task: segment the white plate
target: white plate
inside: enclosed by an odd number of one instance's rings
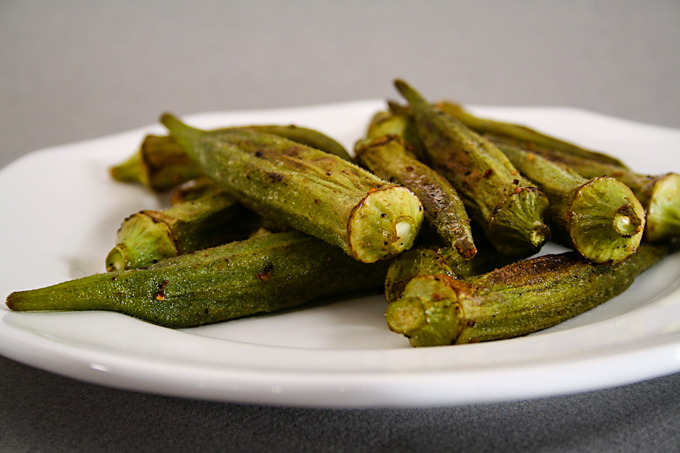
[[[0,307],[0,354],[35,367],[90,382],[132,390],[203,399],[264,404],[336,407],[429,406],[502,401],[579,392],[626,384],[680,371],[680,254],[675,254],[639,278],[626,293],[583,315],[554,328],[522,338],[481,344],[415,349],[410,347],[405,339],[388,331],[383,318],[384,300],[379,296],[312,305],[307,308],[191,329],[174,330],[159,327],[119,314],[103,312],[45,313],[14,313]],[[146,132],[163,133],[162,127],[155,125],[118,135],[37,152],[16,161],[0,171],[0,251],[0,294],[43,286],[104,270],[103,259],[114,242],[116,230],[125,216],[140,209],[160,207],[162,202],[139,187],[112,182],[106,170],[132,153]],[[639,172],[658,173],[680,170],[680,131],[634,123],[577,110],[557,108],[486,108],[471,109],[480,115],[523,123],[618,156]],[[279,110],[200,114],[184,118],[191,124],[206,128],[244,124],[291,123],[316,128],[340,140],[348,149],[364,132],[371,114],[385,106],[383,101],[372,100],[335,105]]]

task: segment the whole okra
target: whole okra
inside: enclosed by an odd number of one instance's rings
[[[645,208],[646,216],[645,239],[651,242],[661,241],[680,236],[680,174],[671,172],[666,174],[656,175],[640,174],[630,169],[620,160],[606,154],[571,144],[524,126],[476,117],[459,105],[446,101],[436,102],[436,106],[449,115],[458,119],[472,129],[482,134],[491,141],[499,146],[504,145],[518,147],[535,154],[539,154],[545,158],[566,165],[585,178],[593,178],[601,176],[607,176],[615,178],[628,186]]]
[[[413,192],[402,186],[385,181],[358,166],[339,157],[284,138],[250,129],[234,130],[217,136],[188,126],[172,115],[164,114],[161,119],[173,137],[212,180],[241,203],[266,218],[271,218],[337,246],[359,261],[369,263],[396,255],[412,246],[419,231],[423,218],[422,205]]]
[[[624,184],[611,177],[600,177],[586,179],[568,167],[550,161],[538,155],[512,146],[498,145],[518,170],[538,186],[550,201],[553,239],[575,249],[583,256],[597,263],[618,263],[632,255],[637,249],[643,237],[645,221],[644,208],[630,189]]]
[[[117,233],[116,245],[106,257],[106,267],[108,271],[146,267],[163,259],[246,238],[250,232],[257,228],[259,217],[222,191],[214,188],[212,192],[195,199],[178,203],[165,210],[143,210],[126,218]]]
[[[169,136],[162,136],[150,134],[145,137],[139,149],[131,156],[123,162],[110,168],[110,174],[116,181],[139,183],[156,192],[164,192],[203,174],[202,170],[181,147]],[[250,129],[265,132],[292,140],[338,156],[350,162],[351,157],[347,151],[340,143],[328,136],[316,130],[294,125],[253,125],[249,126],[216,129],[209,132],[218,136],[223,133],[228,133],[236,129]]]
[[[532,184],[520,175],[504,154],[488,141],[472,131],[457,120],[435,108],[417,92],[403,81],[397,79],[395,86],[408,102],[414,123],[424,147],[428,164],[451,182],[464,201],[468,213],[483,229],[487,238],[499,252],[516,257],[524,257],[536,253],[549,238],[550,230],[546,223],[548,212],[548,199]]]
[[[6,304],[13,311],[46,311],[103,310],[123,313],[156,324],[168,327],[192,327],[295,306],[320,298],[360,291],[379,291],[383,283],[388,261],[371,264],[358,263],[336,247],[296,231],[271,234],[166,259],[146,268],[96,274],[38,289],[15,292],[8,296]]]
[[[480,276],[470,278],[464,281],[446,274],[422,275],[413,278],[405,287],[400,298],[387,307],[385,315],[389,328],[396,333],[407,336],[414,347],[470,343],[505,339],[529,334],[555,325],[593,308],[625,291],[639,275],[664,258],[670,250],[664,245],[643,244],[635,254],[619,264],[598,264],[584,258],[575,252],[542,256],[514,263]]]

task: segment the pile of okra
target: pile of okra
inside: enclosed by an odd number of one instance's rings
[[[614,157],[561,140],[531,128],[477,117],[460,105],[447,101],[430,102],[401,79],[393,83],[404,101],[388,101],[366,126],[366,135],[357,138],[351,153],[325,133],[299,125],[252,125],[200,131],[167,112],[160,117],[168,135],[147,135],[136,152],[109,170],[116,183],[141,184],[154,193],[169,193],[169,208],[136,212],[122,221],[114,246],[104,259],[107,271],[42,288],[15,292],[7,296],[7,307],[17,311],[68,310],[110,310],[166,327],[192,327],[275,311],[327,297],[370,292],[384,293],[386,328],[409,339],[411,346],[437,346],[504,339],[524,335],[550,327],[590,309],[625,291],[636,277],[674,251],[680,231],[680,174],[643,175]],[[538,253],[548,240],[568,248],[565,253]]]

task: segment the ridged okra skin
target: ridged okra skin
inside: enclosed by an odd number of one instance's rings
[[[525,335],[550,327],[587,311],[624,292],[638,276],[669,254],[669,247],[643,244],[635,254],[619,264],[598,264],[584,258],[575,252],[542,256],[514,263],[480,276],[463,281],[444,274],[417,276],[407,284],[400,299],[387,307],[385,316],[390,330],[407,336],[412,346],[416,347],[471,343],[504,339]]]
[[[359,164],[385,180],[405,186],[415,193],[423,205],[425,218],[443,244],[454,248],[467,259],[473,258],[477,251],[471,231],[470,220],[460,197],[447,179],[420,161],[407,149],[407,145],[399,135],[388,134],[372,139],[359,140],[355,147],[355,158]]]
[[[637,249],[643,237],[645,222],[645,210],[634,194],[626,185],[610,177],[600,177],[586,179],[568,167],[552,162],[536,154],[511,146],[499,145],[499,147],[522,174],[534,182],[550,201],[553,238],[567,246],[572,247],[586,258],[598,263],[618,263],[632,255]]]
[[[107,271],[130,269],[149,266],[163,259],[247,238],[250,231],[256,230],[259,217],[222,191],[215,191],[196,199],[179,203],[163,211],[151,210],[143,210],[126,218],[117,233],[116,245],[105,258]]]
[[[139,149],[127,160],[110,168],[110,173],[113,179],[122,182],[140,183],[155,192],[165,192],[202,175],[203,171],[175,141],[169,136],[147,135],[144,139]],[[347,151],[341,144],[330,137],[316,130],[294,125],[253,125],[248,126],[217,129],[208,131],[216,136],[238,129],[252,129],[283,137],[318,149],[338,156],[350,162],[351,157]]]
[[[12,293],[7,298],[7,306],[14,311],[52,311],[103,310],[123,313],[159,325],[169,327],[192,327],[291,307],[321,298],[357,291],[381,291],[388,262],[384,261],[370,265],[357,262],[337,248],[302,233],[292,231],[272,234],[167,259],[147,268],[97,274],[43,288]]]
[[[436,109],[417,92],[403,81],[397,79],[395,86],[408,102],[412,113],[412,117],[427,154],[427,163],[449,180],[461,196],[470,215],[484,230],[487,238],[499,252],[516,257],[525,257],[537,252],[549,237],[550,233],[546,220],[548,213],[548,199],[536,187],[520,175],[504,154],[492,144],[450,116]]]
[[[473,115],[458,105],[447,101],[443,101],[436,104],[444,112],[458,119],[472,129],[482,134],[498,146],[504,145],[518,147],[542,156],[547,159],[564,164],[582,176],[589,179],[604,176],[613,177],[628,186],[645,208],[646,214],[645,239],[651,242],[663,241],[680,236],[680,173],[671,173],[656,175],[640,174],[627,167],[622,161],[606,154],[581,147],[547,135],[524,126],[480,118]]]
[[[247,207],[267,218],[273,219],[337,246],[359,261],[368,263],[392,257],[411,247],[419,231],[424,215],[421,203],[413,193],[405,187],[387,182],[354,164],[331,154],[276,136],[252,130],[235,130],[217,137],[186,125],[172,115],[165,114],[160,121],[170,130],[172,136],[201,167],[213,181]]]

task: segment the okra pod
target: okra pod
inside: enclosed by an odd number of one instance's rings
[[[534,182],[550,201],[553,239],[574,249],[586,258],[598,263],[617,263],[627,258],[636,251],[643,237],[645,218],[644,208],[629,187],[613,178],[607,177],[584,178],[570,168],[551,161],[533,153],[512,146],[498,145],[518,170],[525,176]]]
[[[130,157],[122,163],[110,168],[110,174],[116,181],[139,183],[156,192],[164,192],[203,174],[202,170],[170,136],[146,135],[139,149]],[[217,135],[237,129],[247,128],[277,135],[321,150],[338,156],[349,161],[351,157],[345,148],[338,142],[326,135],[313,129],[291,125],[287,126],[273,125],[254,125],[250,126],[216,129],[209,132]]]
[[[53,311],[100,310],[119,312],[156,324],[168,327],[192,327],[291,307],[322,298],[358,291],[381,291],[388,262],[382,261],[371,265],[357,262],[335,247],[297,231],[271,234],[167,259],[147,268],[96,274],[38,289],[14,292],[7,297],[6,305],[13,311]]]
[[[584,258],[575,252],[542,256],[514,263],[480,276],[463,281],[444,274],[419,276],[411,280],[406,286],[400,299],[387,307],[385,316],[390,329],[396,333],[406,335],[413,347],[470,343],[505,339],[529,334],[555,325],[593,308],[625,291],[639,275],[664,258],[669,252],[668,247],[643,244],[634,255],[619,264],[598,264]]]
[[[645,208],[646,216],[645,239],[651,242],[661,241],[680,236],[680,174],[674,172],[658,175],[640,174],[629,168],[620,160],[606,154],[567,143],[555,138],[526,127],[476,117],[458,105],[445,101],[435,104],[448,114],[457,118],[469,127],[482,134],[498,146],[503,145],[516,146],[549,159],[566,165],[588,179],[600,176],[607,176],[615,178],[628,186]]]
[[[246,238],[251,230],[256,229],[257,215],[244,207],[233,198],[222,191],[215,191],[197,199],[176,204],[165,210],[143,210],[126,218],[117,233],[117,244],[106,257],[106,267],[108,271],[146,267],[163,259]]]
[[[504,154],[492,144],[450,116],[436,109],[411,87],[401,80],[396,80],[395,86],[409,103],[412,117],[427,154],[427,163],[451,182],[462,198],[468,213],[483,229],[487,238],[499,252],[516,257],[526,257],[538,251],[549,237],[550,231],[545,220],[548,214],[548,199],[536,187],[520,175]]]
[[[457,119],[471,129],[481,134],[489,133],[514,139],[525,143],[529,143],[573,155],[622,168],[628,168],[622,161],[604,153],[588,149],[566,141],[543,133],[525,126],[480,118],[473,115],[458,104],[448,101],[440,101],[433,104],[439,109],[445,113]]]
[[[425,219],[445,246],[453,247],[468,260],[477,253],[471,231],[470,220],[460,197],[448,180],[416,158],[408,149],[402,138],[392,133],[372,139],[359,140],[355,147],[355,157],[358,163],[383,179],[403,185],[413,191],[420,200],[423,206]]]
[[[172,115],[166,113],[160,120],[169,130],[172,136],[218,185],[244,205],[265,217],[279,220],[291,227],[321,239],[340,248],[359,261],[368,263],[397,255],[413,245],[423,220],[423,210],[419,199],[407,188],[383,180],[354,164],[339,157],[281,137],[250,129],[234,130],[217,136],[188,126]]]

